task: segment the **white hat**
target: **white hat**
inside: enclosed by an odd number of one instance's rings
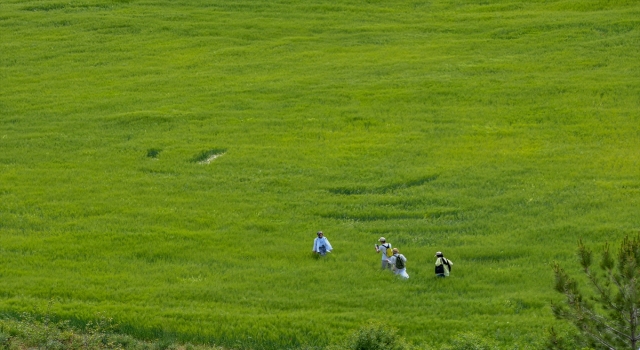
[[[442,256],[443,256],[442,252],[438,251],[435,256],[435,257]]]
[[[386,239],[384,237],[380,237],[379,240],[381,242],[386,242]]]

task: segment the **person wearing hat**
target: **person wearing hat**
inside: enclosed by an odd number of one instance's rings
[[[383,270],[389,268],[390,270],[391,266],[388,262],[388,260],[392,254],[391,251],[392,247],[390,243],[387,243],[385,238],[384,237],[380,237],[379,239],[380,245],[375,244],[376,252],[378,253],[382,253],[382,261],[381,266]]]
[[[437,259],[435,263],[435,270],[436,276],[441,277],[447,277],[450,275],[451,267],[453,264],[452,262],[444,257],[442,252],[437,252],[435,256]]]
[[[405,256],[401,254],[397,248],[393,248],[393,254],[388,260],[389,264],[393,266],[393,270],[396,275],[400,275],[402,278],[406,279],[410,278],[406,271],[406,262],[407,260]]]
[[[314,240],[313,249],[312,251],[316,254],[323,256],[332,251],[332,247],[327,238],[325,237],[324,236],[322,231],[318,231],[317,236]]]

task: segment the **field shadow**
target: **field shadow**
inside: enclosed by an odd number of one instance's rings
[[[383,186],[373,187],[337,187],[328,189],[328,192],[338,195],[348,195],[371,194],[383,194],[392,192],[398,190],[421,186],[427,183],[434,181],[438,178],[438,175],[430,175],[423,177],[408,181],[394,183]]]

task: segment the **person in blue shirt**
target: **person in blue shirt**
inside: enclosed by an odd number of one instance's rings
[[[330,253],[332,251],[332,247],[328,240],[324,235],[322,231],[318,231],[317,234],[317,238],[314,239],[313,252],[322,256],[326,255],[326,253]]]

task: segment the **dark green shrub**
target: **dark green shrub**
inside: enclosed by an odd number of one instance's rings
[[[462,333],[457,335],[453,340],[450,345],[443,348],[443,350],[492,350],[497,349],[496,345],[492,342],[476,334],[470,332],[468,333]]]
[[[161,149],[151,148],[152,149],[148,149],[147,153],[147,157],[152,158],[157,158],[162,150]]]
[[[2,347],[6,347],[9,344],[10,336],[2,331],[0,331],[0,348]]]
[[[343,343],[331,346],[327,349],[332,350],[340,350],[344,349],[353,350],[403,350],[412,348],[403,338],[397,335],[397,330],[393,328],[377,322],[372,322],[360,328],[349,336]]]

